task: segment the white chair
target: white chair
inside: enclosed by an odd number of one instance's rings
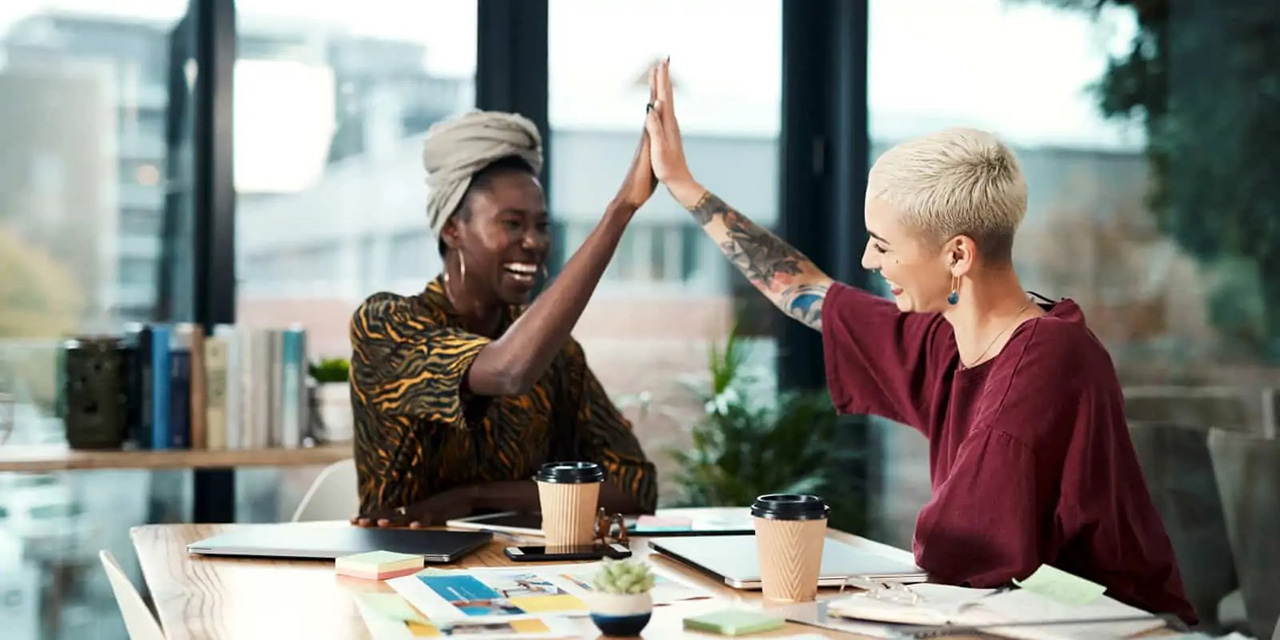
[[[322,470],[301,500],[292,518],[293,522],[328,520],[348,520],[357,514],[359,506],[356,471],[353,459],[346,459],[331,464]]]
[[[141,596],[110,552],[106,550],[100,550],[99,555],[103,564],[126,626],[130,640],[164,640],[165,636],[160,625],[151,612]]]

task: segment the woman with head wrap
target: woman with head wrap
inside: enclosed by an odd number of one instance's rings
[[[624,417],[606,395],[570,333],[611,258],[629,220],[656,188],[645,133],[619,190],[595,228],[556,279],[529,305],[529,299],[550,252],[549,225],[543,190],[537,177],[542,163],[541,141],[534,124],[519,115],[477,111],[431,127],[423,155],[429,183],[428,215],[445,268],[420,294],[407,297],[384,292],[371,295],[354,313],[351,326],[353,349],[351,380],[360,509],[357,525],[428,525],[482,510],[533,509],[538,503],[535,484],[529,480],[542,463],[555,460],[585,460],[600,463],[608,473],[600,504],[612,512],[651,513],[656,503],[656,475]]]

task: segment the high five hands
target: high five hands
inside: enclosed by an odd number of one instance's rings
[[[670,58],[667,58],[653,67],[649,74],[650,95],[646,110],[645,132],[642,136],[626,178],[617,196],[617,201],[638,209],[652,194],[659,181],[675,192],[694,184],[684,155],[682,139],[674,107],[674,100],[669,71]]]
[[[670,61],[669,57],[656,66],[652,72],[652,92],[653,98],[647,114],[646,127],[650,143],[651,161],[656,178],[670,189],[693,182],[685,157],[679,125],[675,113],[675,106],[669,71]]]

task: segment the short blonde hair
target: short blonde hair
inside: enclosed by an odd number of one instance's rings
[[[924,234],[928,240],[939,244],[956,235],[967,235],[973,239],[984,258],[997,261],[1011,261],[1014,234],[1025,216],[1027,204],[1027,186],[1019,163],[1012,150],[991,133],[969,128],[951,128],[899,143],[881,155],[869,172],[868,195],[880,198],[901,212],[904,224]]]

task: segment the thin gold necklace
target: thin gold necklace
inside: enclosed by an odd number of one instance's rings
[[[1033,301],[1029,298],[1026,303],[1015,315],[1012,322],[998,333],[991,341],[981,354],[975,359],[973,365],[965,365],[963,361],[960,362],[960,369],[963,370],[969,369],[973,366],[980,364],[987,353],[1006,332],[1015,326],[1022,315],[1031,305]]]

